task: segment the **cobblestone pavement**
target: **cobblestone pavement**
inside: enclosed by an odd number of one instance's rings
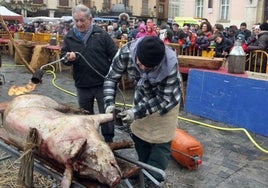
[[[211,128],[184,120],[179,117],[179,127],[187,132],[196,139],[201,142],[204,150],[203,162],[199,169],[191,171],[184,167],[178,164],[175,160],[171,159],[167,171],[166,169],[167,179],[164,187],[199,188],[268,188],[268,154],[263,152],[257,148],[243,132],[223,131]],[[75,93],[73,81],[69,71],[65,70],[55,74],[56,78],[53,74],[45,74],[43,77],[43,83],[37,86],[35,90],[31,92],[49,96],[59,102],[74,106],[77,106],[77,98],[65,92]],[[2,65],[0,72],[4,74],[6,82],[5,84],[0,85],[0,103],[11,99],[15,96],[8,96],[8,91],[11,86],[25,86],[30,80],[32,76],[24,66],[17,66],[10,57],[2,57]],[[185,118],[202,122],[210,125],[214,125],[222,127],[228,127],[228,125],[202,118],[185,112],[181,110],[178,116]],[[253,138],[266,152],[268,148],[268,137],[250,133]],[[124,91],[124,93],[127,103],[131,102],[133,90]],[[127,138],[126,134],[117,130],[116,133],[116,139]],[[136,153],[132,148],[125,151],[127,156],[131,153],[134,158]],[[117,102],[122,102],[122,97],[118,96]],[[51,82],[55,77],[55,83]]]

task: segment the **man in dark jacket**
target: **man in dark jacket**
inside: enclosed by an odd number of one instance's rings
[[[73,67],[73,77],[75,82],[75,86],[77,90],[78,101],[80,108],[87,110],[90,114],[94,114],[94,100],[96,99],[98,106],[99,113],[104,113],[103,90],[104,75],[107,75],[112,59],[117,51],[115,44],[107,32],[95,25],[93,25],[91,12],[88,7],[80,4],[73,8],[72,14],[75,24],[74,28],[69,31],[65,37],[61,52],[61,56],[67,59],[62,63]],[[112,142],[114,134],[114,129],[113,124],[109,123],[109,125],[102,125],[101,130],[106,142]]]

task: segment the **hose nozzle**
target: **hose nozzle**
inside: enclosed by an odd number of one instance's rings
[[[43,72],[44,67],[54,64],[66,59],[66,56],[62,57],[62,58],[57,60],[44,65],[39,68],[41,69],[37,69],[34,73],[31,79],[31,82],[35,84],[43,83],[42,82],[42,78],[44,74],[44,70]]]
[[[39,69],[35,71],[31,79],[31,82],[35,84],[38,84],[42,82],[42,78],[44,74],[44,71],[40,69]]]

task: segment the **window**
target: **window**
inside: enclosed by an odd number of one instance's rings
[[[220,3],[220,20],[228,20],[229,10],[229,0],[221,0]]]
[[[127,6],[129,5],[129,0],[123,0],[123,4]]]
[[[196,0],[195,4],[196,2],[195,11],[195,16],[199,18],[202,18],[203,16],[203,7],[204,3],[203,0]]]
[[[68,0],[59,0],[59,6],[68,6],[69,4]]]
[[[213,0],[208,0],[208,8],[213,8]]]
[[[33,0],[33,4],[43,4],[43,0]]]
[[[149,15],[148,6],[148,2],[149,4],[148,0],[142,0],[142,10],[141,14],[144,15]]]
[[[102,7],[102,9],[109,9],[110,7],[110,1],[108,0],[103,0]]]
[[[168,15],[169,13],[168,17],[171,18],[173,18],[178,16],[180,15],[179,12],[180,14],[179,10],[180,6],[179,5],[179,0],[169,0],[169,10]]]

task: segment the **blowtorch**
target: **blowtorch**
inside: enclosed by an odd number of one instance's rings
[[[62,57],[62,58],[49,63],[41,66],[39,70],[38,68],[34,73],[31,79],[32,83],[37,84],[41,83],[42,82],[42,78],[44,74],[44,70],[43,69],[48,66],[62,61],[63,61],[64,59],[65,61],[67,56],[66,56]]]

